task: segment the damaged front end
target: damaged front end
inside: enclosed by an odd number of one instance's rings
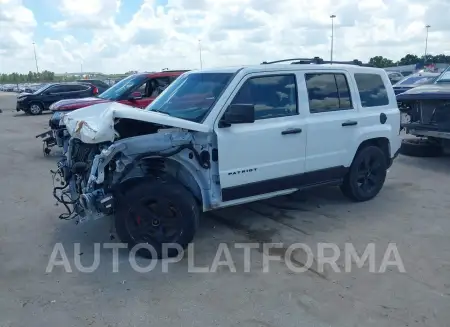
[[[69,143],[69,147],[66,157],[58,163],[58,171],[54,173],[59,175],[63,183],[62,187],[56,185],[54,193],[59,202],[67,206],[72,205],[68,208],[69,212],[62,218],[69,219],[78,216],[80,221],[99,218],[113,213],[116,197],[120,196],[120,185],[124,182],[133,178],[139,178],[145,176],[157,176],[164,173],[164,167],[156,165],[157,161],[148,159],[175,156],[187,148],[196,153],[192,143],[192,135],[187,131],[163,130],[153,134],[129,138],[112,143],[90,144],[83,143],[78,139],[72,138]],[[64,198],[71,199],[64,202]]]
[[[450,132],[450,100],[421,100],[417,101],[407,102],[403,105],[405,106],[404,115],[407,118],[402,121],[402,127],[407,129],[422,130],[428,130],[446,132]]]
[[[64,154],[68,148],[68,142],[70,138],[70,135],[66,129],[62,119],[66,113],[61,111],[54,111],[53,114],[49,120],[49,124],[50,130],[41,134],[37,135],[36,138],[42,138],[43,144],[43,152],[45,156],[48,156],[55,145],[62,149]]]
[[[436,86],[418,87],[407,92],[397,95],[397,99],[402,113],[402,122],[401,127],[405,129],[407,133],[417,134],[418,131],[429,132],[437,132],[450,133],[450,87]]]
[[[152,114],[144,119],[123,118],[129,116],[129,111],[123,112],[109,108],[100,113],[99,117],[89,119],[89,115],[85,115],[86,119],[80,119],[78,111],[63,119],[71,136],[65,156],[58,164],[58,169],[54,173],[55,179],[62,184],[54,186],[53,196],[67,209],[67,213],[60,216],[61,219],[72,219],[77,218],[77,222],[100,218],[114,213],[114,206],[120,199],[122,185],[133,179],[145,177],[157,178],[166,173],[163,159],[169,157],[180,162],[195,159],[199,165],[205,168],[209,163],[201,159],[193,138],[193,133],[185,129],[166,125],[150,120],[157,120],[161,114]]]

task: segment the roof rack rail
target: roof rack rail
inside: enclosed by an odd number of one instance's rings
[[[342,64],[355,65],[369,67],[373,67],[373,66],[367,63],[363,63],[359,60],[355,59],[351,61],[326,61],[319,57],[316,57],[312,58],[297,58],[285,59],[274,61],[269,62],[265,61],[260,64],[272,64],[286,62],[291,62],[291,64]]]

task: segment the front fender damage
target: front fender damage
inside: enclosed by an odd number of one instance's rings
[[[96,156],[93,163],[89,180],[88,185],[92,186],[93,183],[100,184],[104,182],[106,168],[114,157],[116,160],[116,172],[123,176],[125,171],[129,170],[135,161],[147,157],[151,157],[160,156],[165,157],[173,155],[188,147],[193,141],[191,133],[184,131],[180,131],[166,130],[166,132],[130,138],[116,142]]]
[[[141,163],[146,160],[154,158],[165,158],[170,157],[176,160],[182,161],[189,157],[184,152],[194,153],[195,158],[203,168],[209,168],[207,163],[202,161],[194,145],[194,140],[191,132],[175,128],[160,130],[156,134],[143,135],[120,140],[102,149],[94,158],[85,178],[85,182],[81,188],[76,189],[75,181],[80,179],[80,176],[73,176],[70,180],[72,199],[78,197],[79,201],[74,207],[82,222],[91,218],[95,219],[113,213],[114,194],[121,182],[129,178],[145,175]],[[75,163],[68,160],[69,167],[73,167]],[[72,138],[70,147],[76,141]],[[68,154],[72,153],[69,148]]]

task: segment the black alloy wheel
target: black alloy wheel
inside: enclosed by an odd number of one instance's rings
[[[140,244],[147,245],[156,251],[152,251],[144,247],[135,252],[140,256],[148,258],[161,258],[165,256],[172,257],[178,255],[179,251],[175,248],[169,246],[167,253],[163,253],[163,244],[177,244],[184,250],[192,240],[198,227],[200,213],[198,204],[192,193],[181,184],[174,180],[160,179],[151,180],[144,178],[136,184],[126,188],[116,205],[115,222],[116,231],[121,241],[128,244],[130,250]]]
[[[387,161],[388,159],[380,148],[376,146],[367,146],[358,152],[341,187],[342,193],[353,200],[360,202],[369,200],[375,197],[379,192],[383,186],[386,178],[387,168]]]
[[[156,241],[158,243],[174,243],[182,233],[180,221],[182,219],[182,215],[175,205],[168,199],[157,197],[150,195],[143,195],[140,199],[135,202],[133,207],[129,208],[129,214],[126,223],[127,231],[135,243],[152,243]]]

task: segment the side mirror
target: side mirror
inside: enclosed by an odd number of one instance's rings
[[[133,101],[142,99],[143,97],[142,93],[140,92],[134,92],[130,95],[129,100]]]
[[[255,119],[255,112],[254,105],[246,104],[233,104],[228,107],[223,116],[219,124],[219,127],[228,127],[233,124],[254,123]]]

